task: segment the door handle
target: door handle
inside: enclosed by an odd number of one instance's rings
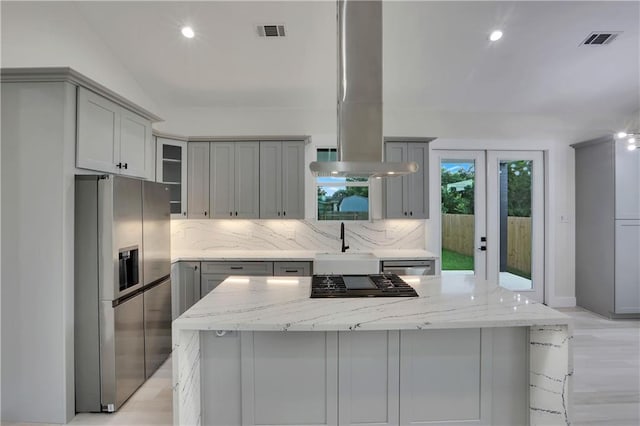
[[[486,246],[482,246],[478,248],[480,251],[486,251],[487,249],[487,247]]]

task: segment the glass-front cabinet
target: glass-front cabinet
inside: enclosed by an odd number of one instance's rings
[[[170,139],[162,137],[156,137],[157,160],[156,173],[156,181],[164,183],[170,187],[171,218],[187,218],[187,142],[179,140]]]

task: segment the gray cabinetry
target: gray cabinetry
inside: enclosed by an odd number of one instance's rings
[[[302,261],[281,262],[257,261],[222,261],[194,262],[180,261],[172,265],[172,306],[173,320],[188,309],[196,302],[220,284],[231,275],[250,276],[310,276],[312,272],[312,262]]]
[[[338,387],[339,401],[339,425],[397,425],[399,416],[399,331],[359,331],[357,332],[340,332],[338,341],[339,355]]]
[[[154,150],[150,121],[87,89],[79,87],[77,98],[77,130],[76,167],[149,179],[153,179],[153,167]]]
[[[529,423],[529,407],[528,330],[524,327],[494,329],[342,331],[338,332],[312,331],[281,331],[202,332],[201,349],[202,416],[204,425],[236,424],[251,425],[366,425],[372,426],[426,424],[442,426],[495,425],[523,425]]]
[[[638,150],[628,151],[626,141],[620,141],[615,144],[615,216],[617,220],[626,219],[640,219],[640,153]]]
[[[210,165],[210,208],[213,218],[259,218],[259,142],[212,142],[211,146]]]
[[[635,314],[640,313],[640,220],[617,220],[615,232],[615,312],[621,314]]]
[[[174,140],[162,137],[156,137],[156,181],[161,182],[169,186],[170,190],[170,210],[172,218],[186,218],[187,214],[187,141]]]
[[[640,242],[639,228],[640,218],[640,151],[627,151],[625,141],[617,141],[611,136],[575,144],[576,218],[576,301],[578,305],[605,316],[614,317],[627,314],[640,315],[640,257],[638,249]]]
[[[209,159],[209,151],[210,147],[208,142],[190,142],[188,145],[188,174],[187,185],[188,193],[187,197],[188,209],[188,218],[208,218],[209,210],[209,168],[210,164]]]
[[[241,332],[242,425],[337,425],[337,376],[338,361],[337,352],[337,332]]]
[[[260,218],[267,219],[277,218],[300,219],[304,217],[304,142],[298,141],[272,141],[260,143]]]
[[[394,162],[417,162],[419,167],[418,172],[405,176],[385,179],[385,218],[402,218],[427,219],[429,214],[428,205],[428,142],[385,142],[385,161]]]
[[[264,262],[258,261],[254,262],[248,261],[244,262],[242,261],[236,262],[228,261],[216,261],[214,262],[202,262],[201,288],[200,297],[203,297],[216,287],[231,275],[252,276],[273,276],[273,262]]]
[[[273,267],[273,276],[312,276],[312,262],[274,262]]]
[[[181,261],[173,264],[171,273],[172,283],[172,319],[175,319],[187,310],[196,302],[200,299],[201,283],[201,279],[200,262],[187,262]]]

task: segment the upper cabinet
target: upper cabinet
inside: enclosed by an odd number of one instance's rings
[[[238,219],[299,219],[304,217],[304,141],[217,141],[215,142],[187,142],[188,156],[187,176],[188,199],[187,218]]]
[[[428,193],[428,142],[385,142],[385,161],[392,162],[416,162],[419,167],[418,171],[406,176],[389,178],[385,179],[385,199],[384,203],[385,217],[390,219],[395,218],[424,219],[429,218]]]
[[[154,174],[154,147],[151,126],[151,121],[87,89],[79,86],[77,102],[77,148],[76,163],[77,167],[153,180]]]
[[[260,182],[259,163],[260,146],[259,142],[212,142],[211,146],[210,159],[210,206],[213,218],[241,218],[246,219],[259,217],[259,194]]]
[[[187,214],[187,142],[178,140],[169,139],[162,137],[156,137],[156,181],[161,182],[169,186],[170,190],[170,209],[172,218],[186,218]]]
[[[260,218],[265,219],[302,219],[304,215],[304,141],[270,141],[260,143]]]
[[[631,151],[626,148],[628,144],[624,141],[615,141],[615,156],[615,219],[640,219],[640,154],[637,150]]]
[[[188,204],[188,218],[209,218],[209,200],[210,172],[209,168],[210,144],[207,142],[188,142],[188,177],[187,182],[188,194],[187,198]]]

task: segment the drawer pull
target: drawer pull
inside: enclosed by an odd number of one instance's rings
[[[285,272],[288,273],[295,273],[300,271],[297,269],[285,269]]]
[[[244,268],[241,266],[231,266],[230,269],[233,270],[241,270]]]

